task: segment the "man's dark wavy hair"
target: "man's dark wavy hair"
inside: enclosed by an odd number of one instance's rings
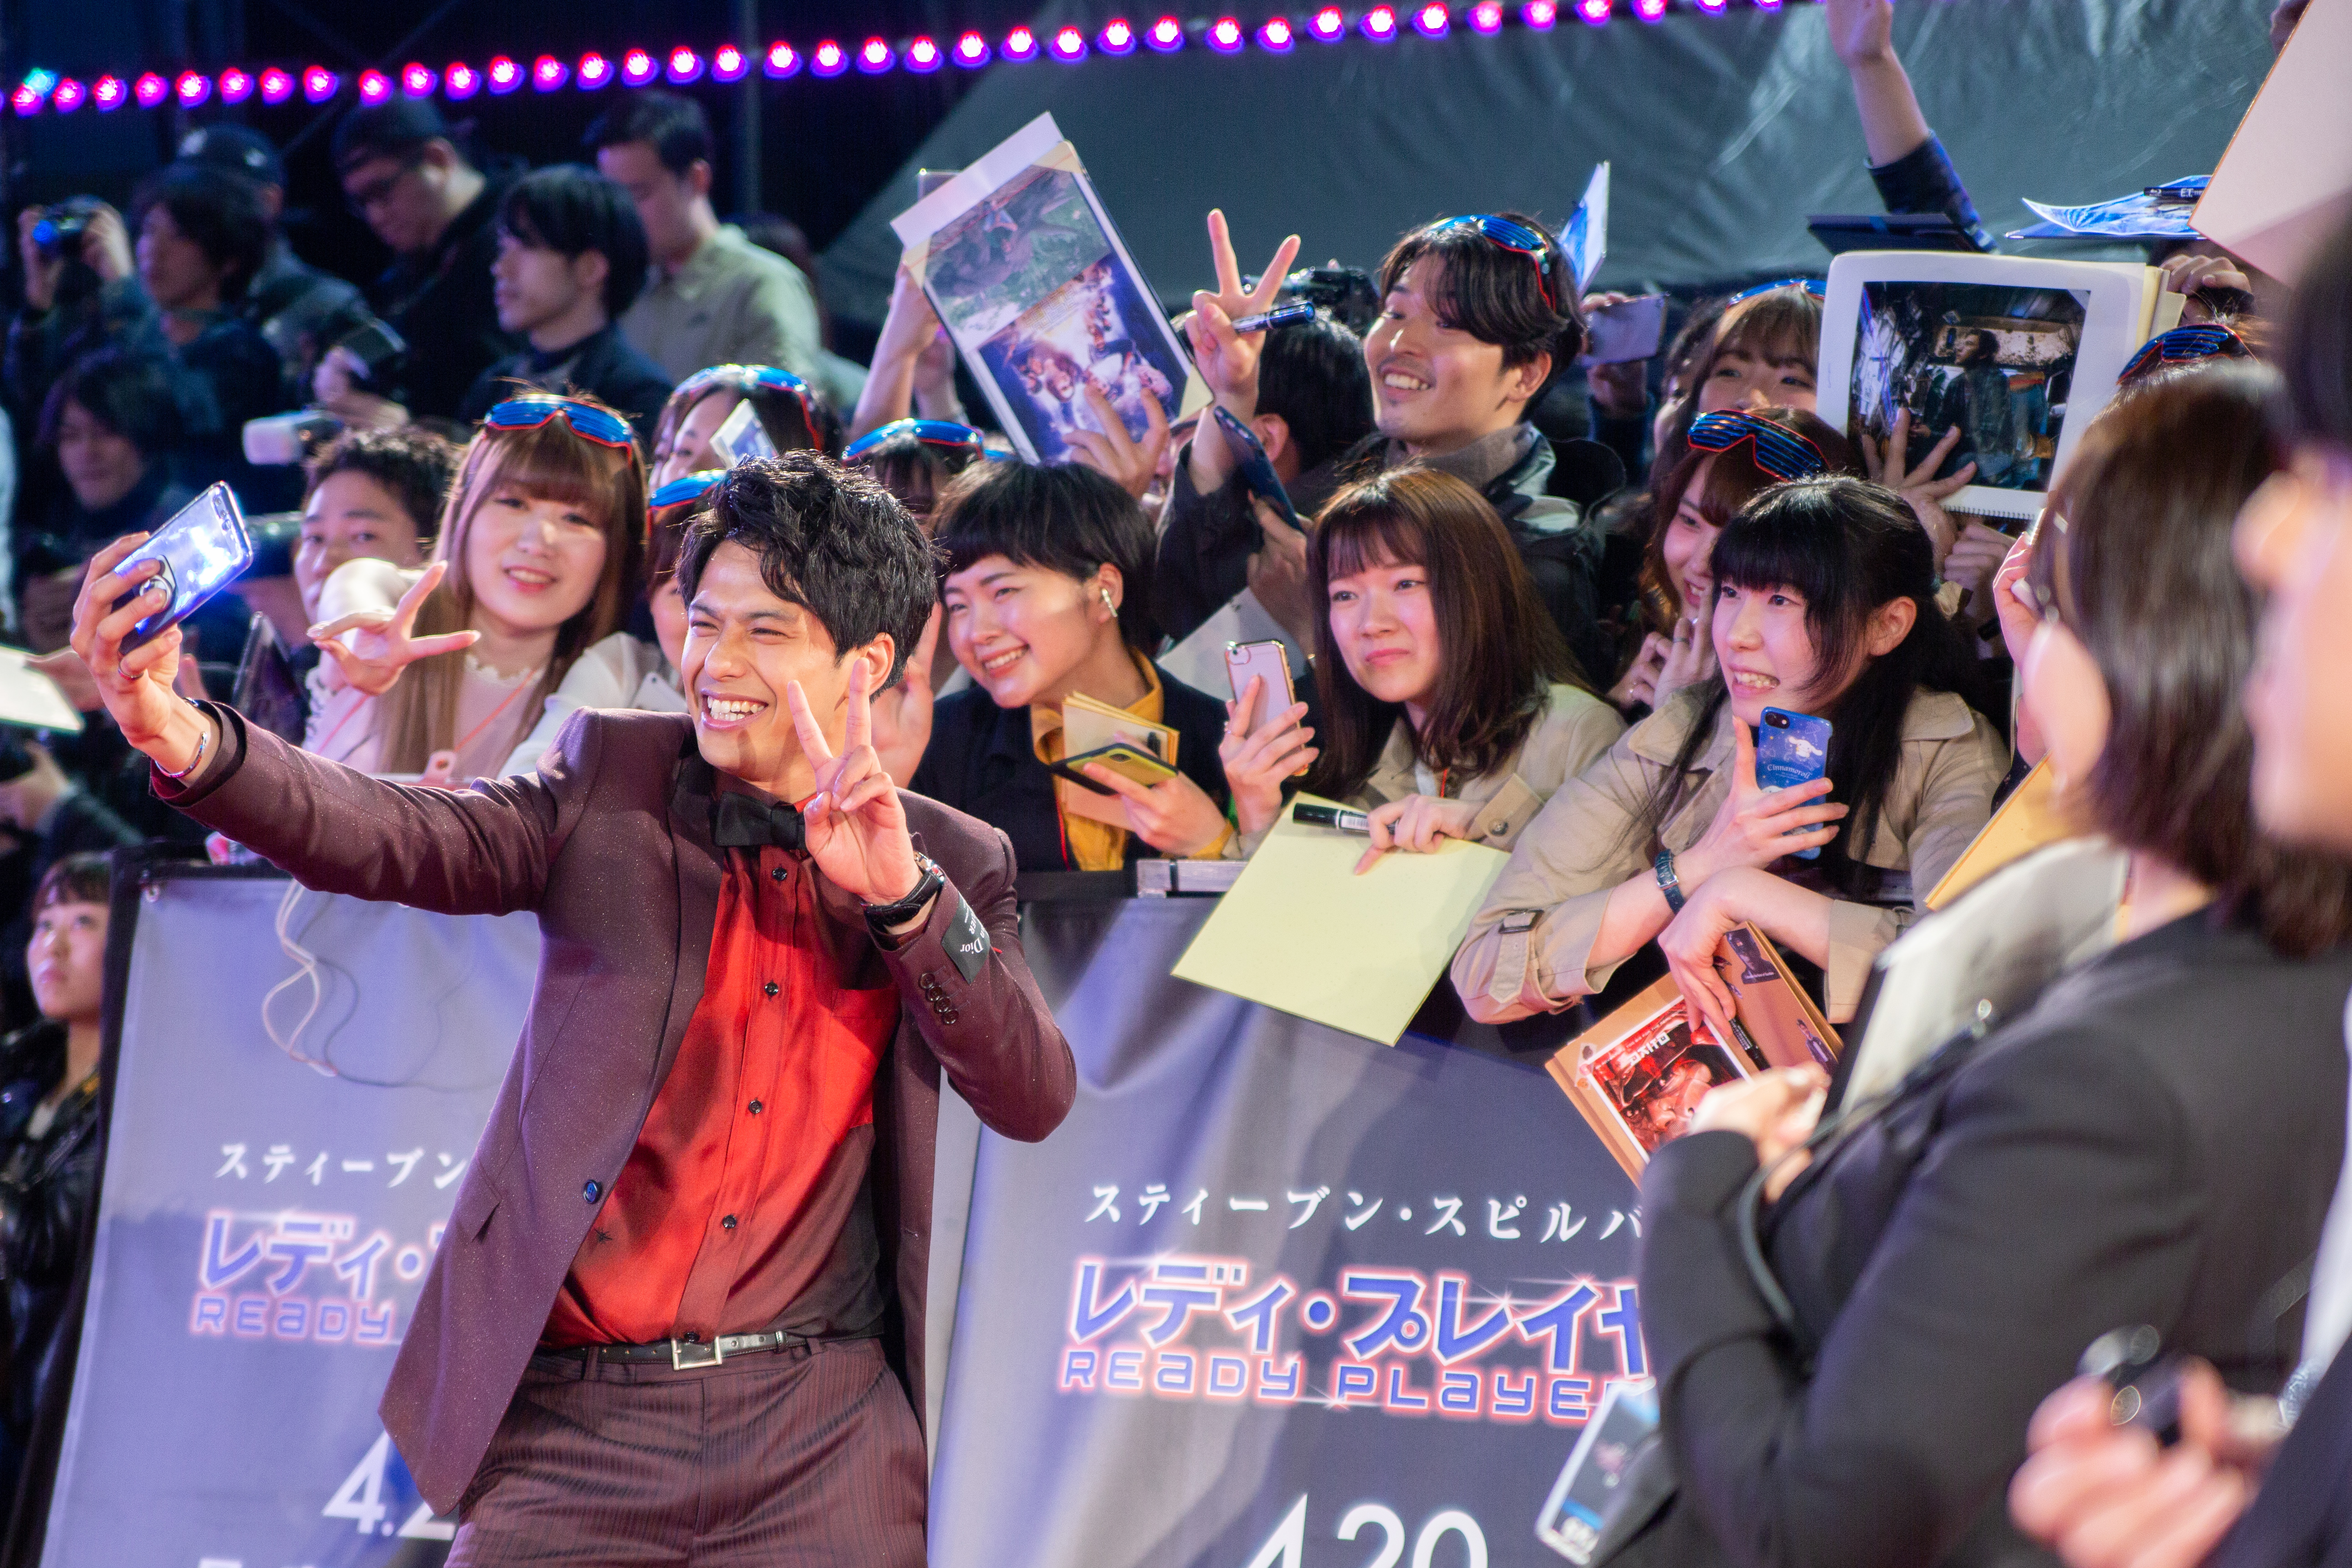
[[[1555,374],[1569,365],[1583,349],[1586,336],[1572,271],[1556,240],[1546,247],[1540,278],[1537,261],[1486,237],[1478,227],[1445,220],[1412,230],[1401,238],[1381,263],[1378,281],[1383,298],[1399,286],[1412,265],[1427,257],[1440,263],[1428,303],[1442,320],[1504,350],[1504,365],[1514,369],[1549,353]],[[1540,220],[1518,212],[1495,214],[1549,237],[1551,233]]]
[[[896,647],[886,686],[897,682],[937,599],[937,572],[932,547],[901,505],[870,476],[815,452],[799,451],[737,465],[711,491],[688,524],[677,566],[681,590],[690,605],[713,553],[725,543],[742,544],[759,562],[763,581],[774,595],[810,612],[832,637],[838,660],[887,632]]]

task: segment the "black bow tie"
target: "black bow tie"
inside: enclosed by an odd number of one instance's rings
[[[797,854],[804,848],[804,821],[799,809],[787,803],[768,803],[748,794],[733,791],[720,791],[712,805],[712,839],[719,848],[755,848],[772,845]]]

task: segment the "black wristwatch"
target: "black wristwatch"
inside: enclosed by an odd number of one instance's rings
[[[912,919],[946,882],[945,872],[926,856],[917,852],[916,859],[923,874],[914,889],[903,898],[887,904],[865,904],[863,911],[870,931],[878,937],[887,935],[891,928]]]
[[[1672,913],[1679,913],[1685,906],[1685,899],[1679,884],[1673,854],[1670,850],[1662,849],[1654,861],[1654,871],[1656,881]]]

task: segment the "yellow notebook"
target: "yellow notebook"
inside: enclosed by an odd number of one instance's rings
[[[1507,856],[1484,846],[1451,839],[1433,854],[1390,852],[1360,878],[1353,869],[1369,843],[1364,837],[1296,823],[1287,809],[1173,969],[1174,976],[1393,1046],[1446,968]]]
[[[1063,753],[1066,758],[1079,758],[1121,741],[1154,756],[1172,769],[1178,763],[1179,732],[1171,727],[1146,720],[1079,693],[1071,693],[1063,703]]]
[[[1929,910],[1940,910],[1999,869],[2045,846],[2080,836],[2080,829],[2060,810],[2054,776],[2046,759],[2034,766],[1925,900]]]

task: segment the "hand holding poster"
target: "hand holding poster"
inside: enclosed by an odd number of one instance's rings
[[[1085,394],[1091,386],[1118,412],[1131,437],[1141,440],[1149,426],[1146,400],[1157,401],[1171,424],[1207,405],[1208,396],[1137,265],[1105,212],[1071,144],[1062,139],[1050,115],[1042,115],[893,221],[910,268],[988,398],[1002,427],[1024,460],[1053,463],[1071,458],[1068,431],[1100,428]]]

